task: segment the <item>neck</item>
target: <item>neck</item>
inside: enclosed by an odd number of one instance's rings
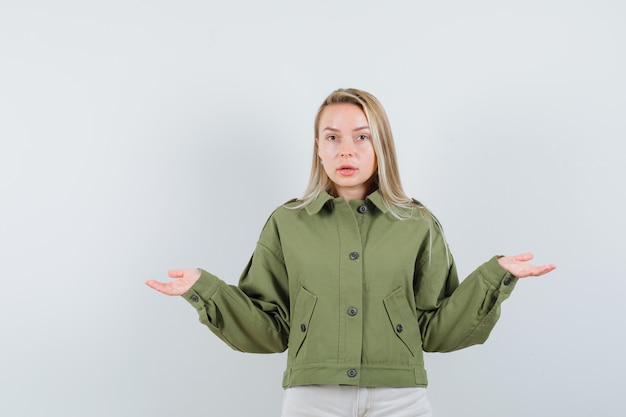
[[[377,188],[371,183],[366,186],[352,189],[352,188],[338,188],[333,185],[328,193],[334,197],[342,197],[348,202],[355,200],[363,200]]]

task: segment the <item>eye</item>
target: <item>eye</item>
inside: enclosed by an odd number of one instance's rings
[[[369,138],[370,137],[364,134],[360,134],[362,135],[358,135],[357,138],[360,141],[368,140]]]
[[[329,141],[334,141],[336,140],[336,136],[334,135],[330,135],[325,138]]]

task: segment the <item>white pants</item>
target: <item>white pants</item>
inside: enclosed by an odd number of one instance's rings
[[[308,385],[287,388],[284,393],[283,407],[281,417],[433,417],[426,394],[426,388],[412,388],[362,387],[334,385]]]

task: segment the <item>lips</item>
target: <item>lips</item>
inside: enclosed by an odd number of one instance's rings
[[[357,170],[357,168],[353,166],[346,164],[339,166],[337,170],[341,175],[343,175],[348,176],[354,174]]]

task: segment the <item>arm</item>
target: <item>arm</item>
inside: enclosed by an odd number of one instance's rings
[[[472,345],[484,343],[498,320],[502,302],[509,297],[519,278],[542,275],[554,269],[554,265],[536,266],[526,263],[533,258],[531,254],[503,257],[494,257],[475,270],[459,285],[455,265],[445,248],[443,238],[438,236],[433,245],[434,250],[431,261],[422,263],[420,268],[416,268],[416,304],[424,351],[444,352],[461,349]]]
[[[240,351],[260,353],[280,352],[286,350],[289,331],[289,303],[287,274],[275,239],[269,239],[273,231],[266,225],[253,256],[241,276],[238,286],[229,285],[214,275],[199,269],[169,271],[168,275],[176,280],[166,283],[151,280],[146,282],[148,286],[168,295],[182,295],[198,312],[200,321],[232,348]],[[273,244],[274,250],[262,242]]]

